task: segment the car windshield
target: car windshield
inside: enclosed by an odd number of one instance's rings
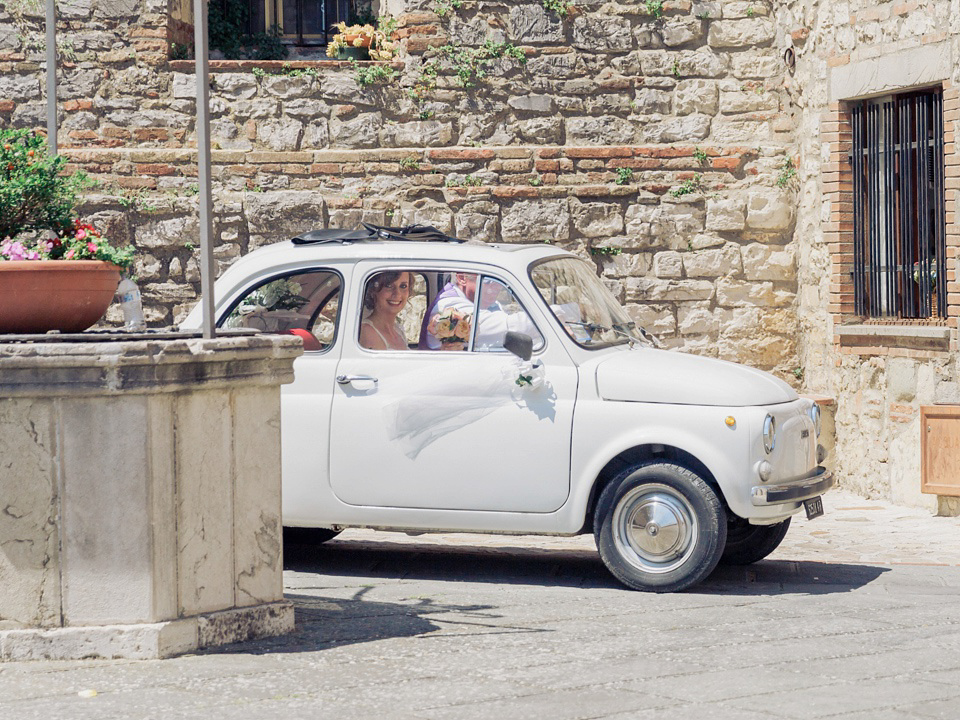
[[[554,315],[571,338],[581,346],[592,349],[636,341],[645,342],[643,330],[638,328],[597,276],[595,270],[585,261],[574,258],[558,258],[535,264],[530,271],[532,280]]]

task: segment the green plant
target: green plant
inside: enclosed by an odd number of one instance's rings
[[[351,66],[355,72],[355,79],[358,85],[362,87],[366,87],[377,84],[386,84],[393,81],[399,73],[388,65],[360,66],[355,60],[351,59]]]
[[[256,60],[278,60],[286,58],[288,54],[287,47],[281,42],[282,30],[278,25],[272,25],[268,32],[255,34],[246,38],[245,46],[249,56]]]
[[[342,21],[335,26],[338,30],[328,45],[326,53],[328,57],[335,58],[340,57],[342,52],[348,48],[368,48],[370,59],[380,61],[390,61],[398,49],[393,39],[398,20],[389,16],[382,16],[377,19],[377,24],[349,25]]]
[[[751,6],[747,9],[746,13],[747,17],[751,18],[755,16],[756,12],[755,7]]]
[[[0,239],[17,237],[20,233],[51,231],[59,235],[68,232],[73,225],[79,192],[90,185],[86,175],[80,171],[66,176],[61,173],[66,160],[63,156],[49,157],[45,137],[27,129],[0,129]]]
[[[263,68],[258,67],[254,67],[251,71],[255,78],[261,80],[265,77],[267,73],[265,72]]]
[[[218,2],[209,3],[208,18],[208,36],[211,50],[221,51],[226,59],[241,59],[278,60],[287,57],[287,50],[280,40],[283,28],[273,25],[268,32],[251,35],[246,33],[249,17],[249,2],[245,0],[222,0]]]
[[[129,189],[123,190],[121,194],[117,196],[117,200],[122,207],[147,213],[151,213],[157,211],[157,206],[150,202],[145,189],[140,188],[138,189]]]
[[[671,72],[677,78],[681,78],[681,73],[679,63],[679,61],[675,58],[673,61]]]
[[[192,251],[196,249],[196,245],[191,241],[188,241],[184,242],[184,248],[192,252]]]
[[[461,9],[463,2],[462,0],[437,0],[434,4],[434,13],[441,18],[445,18],[454,10]]]
[[[542,186],[543,182],[542,178],[538,174],[537,176],[531,177],[529,181],[529,185],[536,187]]]
[[[792,373],[798,381],[802,381],[804,376],[804,368],[798,366],[792,370]]]
[[[434,112],[430,110],[421,110],[418,114],[418,119],[422,121],[429,120],[434,116]]]
[[[596,256],[601,256],[610,257],[619,255],[622,253],[622,249],[618,247],[604,246],[591,246],[589,249],[590,254]]]
[[[436,86],[440,68],[439,60],[435,59],[425,60],[421,66],[419,74],[413,85],[408,91],[408,95],[415,101],[419,103],[423,103],[428,95]],[[421,116],[426,111],[421,111]],[[422,116],[421,119],[427,119]]]
[[[708,154],[699,147],[696,147],[694,150],[693,155],[696,161],[701,165],[706,165],[708,162]]]
[[[192,46],[185,44],[171,43],[170,50],[170,58],[173,60],[185,60],[189,59],[192,53]]]
[[[500,43],[487,39],[482,46],[474,48],[466,48],[454,44],[450,44],[439,47],[438,51],[451,62],[461,87],[468,89],[475,87],[481,81],[487,77],[489,68],[496,59],[503,58],[511,59],[523,65],[527,62],[526,56],[522,50],[511,43]]]
[[[702,190],[702,176],[700,173],[696,173],[693,177],[684,181],[677,187],[671,190],[670,194],[674,197],[678,198],[688,194],[693,194]]]
[[[696,14],[696,18],[702,20],[708,20],[712,17],[709,11],[704,10]]]
[[[781,188],[786,188],[797,175],[797,172],[794,164],[792,158],[788,156],[784,158],[784,161],[780,168],[778,176],[776,180],[776,185]]]
[[[416,171],[420,169],[420,162],[416,156],[402,158],[399,162],[399,167],[403,170]]]
[[[615,184],[620,185],[620,186],[629,184],[633,180],[634,170],[628,167],[620,167],[616,169],[616,175]]]
[[[662,18],[664,13],[663,4],[663,0],[644,0],[644,5],[647,13],[657,19]]]
[[[561,18],[565,18],[569,13],[574,4],[573,0],[541,0],[541,3],[546,10],[553,12]]]
[[[480,178],[469,174],[461,179],[453,178],[448,178],[445,182],[445,187],[477,187],[483,185],[483,180]]]

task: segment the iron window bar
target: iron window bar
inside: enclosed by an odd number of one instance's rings
[[[853,278],[855,311],[858,315],[876,317],[925,318],[946,315],[945,199],[944,193],[942,93],[937,90],[903,95],[884,101],[864,101],[851,107],[853,194],[854,257]]]

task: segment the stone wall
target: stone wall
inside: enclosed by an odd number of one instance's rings
[[[774,15],[768,2],[667,2],[658,18],[642,3],[578,2],[574,13],[563,19],[538,3],[469,2],[438,17],[435,2],[387,3],[400,20],[404,50],[392,67],[395,78],[366,86],[346,63],[213,63],[211,104],[219,262],[228,263],[246,251],[312,227],[355,224],[360,219],[397,224],[416,221],[491,241],[553,243],[591,258],[633,315],[672,346],[770,368],[794,383],[798,374],[793,188],[781,172],[793,142],[792,111],[780,89],[784,79]],[[152,325],[175,323],[196,299],[194,113],[192,62],[158,62],[152,40],[172,37],[171,23],[127,26],[138,11],[160,11],[148,3],[129,0],[130,14],[109,20],[104,0],[92,0],[63,33],[79,54],[63,74],[61,144],[75,167],[83,167],[102,184],[84,209],[115,238],[132,241],[141,252],[137,268]],[[41,55],[8,36],[0,40],[1,124],[17,126],[41,125],[43,121]],[[474,87],[462,88],[457,65],[443,47],[480,48],[488,40],[522,49],[526,63],[507,57],[490,62]],[[146,47],[119,45],[122,32],[153,38]],[[79,29],[97,27],[97,44]],[[439,70],[435,82],[428,71],[434,60]]]
[[[952,141],[958,119],[955,85],[960,79],[954,60],[960,28],[960,14],[951,3],[895,2],[861,2],[823,3],[792,1],[779,3],[776,19],[779,45],[793,47],[797,67],[784,84],[788,95],[798,108],[799,196],[794,246],[799,258],[800,365],[805,368],[804,387],[838,398],[836,466],[844,485],[868,496],[889,498],[901,503],[938,508],[938,498],[920,493],[921,459],[920,406],[937,402],[959,403],[956,320],[960,307],[955,276],[957,229],[955,221],[958,158]],[[882,327],[883,337],[851,337],[845,333],[849,325],[860,321],[852,312],[848,257],[843,256],[852,238],[851,207],[841,193],[849,176],[850,139],[844,100],[932,84],[944,86],[947,168],[948,316],[947,320]],[[919,329],[942,333],[936,348],[918,340]],[[940,497],[941,509],[949,503]]]

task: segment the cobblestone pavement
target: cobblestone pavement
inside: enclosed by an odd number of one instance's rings
[[[746,568],[721,568],[695,590],[668,596],[630,592],[617,585],[600,564],[591,539],[461,535],[412,537],[369,531],[348,531],[322,548],[288,547],[286,579],[288,597],[297,604],[298,629],[295,634],[164,661],[99,661],[0,664],[0,720],[152,718],[356,718],[442,720],[537,718],[708,718],[756,720],[819,718],[870,719],[957,717],[960,704],[960,522],[835,491],[824,497],[827,515],[810,522],[798,517],[781,548],[769,559]]]

